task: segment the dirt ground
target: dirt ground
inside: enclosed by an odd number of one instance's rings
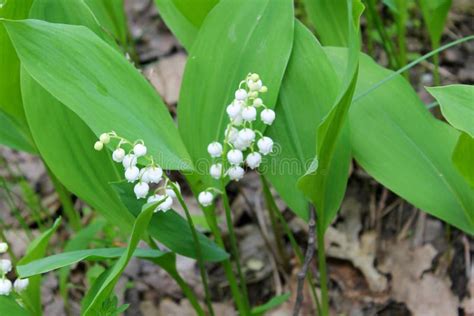
[[[441,316],[474,315],[474,280],[469,278],[474,272],[474,239],[417,209],[379,184],[354,162],[345,199],[340,214],[328,231],[326,241],[330,282],[332,312],[336,315],[437,315]],[[274,235],[262,196],[259,176],[254,172],[230,188],[236,229],[239,237],[243,263],[249,283],[252,304],[263,303],[273,295],[296,290],[296,274],[300,268],[295,259],[288,239],[279,244]],[[176,113],[180,82],[186,61],[186,53],[161,20],[151,0],[126,0],[131,35],[135,43],[140,68],[163,98],[172,113]],[[131,304],[125,315],[194,315],[191,306],[183,297],[178,287],[164,271],[148,262],[133,259],[119,282],[118,291],[120,301]],[[60,215],[62,209],[43,163],[38,157],[0,147],[0,176],[4,178],[12,191],[12,199],[20,214],[28,214],[27,208],[36,203],[49,215]],[[474,84],[474,40],[443,52],[440,57],[442,84],[457,83]],[[443,43],[474,34],[474,2],[467,0],[454,0],[443,39]],[[15,245],[11,248],[20,256],[26,249],[27,237],[18,222],[4,190],[0,187],[0,215],[8,228],[6,234]],[[217,265],[209,265],[210,284],[218,315],[234,315],[227,283],[222,268]],[[66,304],[59,294],[57,275],[51,273],[45,276],[42,290],[46,316],[66,315]],[[67,308],[71,315],[78,315],[80,301],[87,283],[84,264],[79,264],[72,270],[70,296]],[[417,23],[422,23],[421,17],[412,14],[407,31],[409,52],[420,55],[429,52],[429,40]],[[428,105],[432,100],[423,87],[433,84],[432,64],[427,60],[410,72],[410,80],[424,102]],[[202,299],[203,295],[198,269],[194,261],[183,257],[178,257],[178,267],[180,272]],[[307,225],[288,210],[282,201],[276,199],[304,251],[306,246]],[[268,315],[290,315],[293,298]],[[310,297],[308,292],[301,315],[314,315]],[[62,231],[52,240],[57,248],[68,238],[68,232]],[[376,44],[375,57],[383,66],[387,59],[380,46]],[[187,198],[191,211],[197,214],[201,212],[189,193]],[[81,211],[86,206],[79,200],[75,200],[75,207]],[[38,230],[27,217],[26,222],[34,232]],[[25,190],[31,193],[28,197],[39,201],[25,201]],[[310,268],[317,276],[317,268],[315,264]]]

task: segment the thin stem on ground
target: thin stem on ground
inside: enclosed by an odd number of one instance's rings
[[[304,292],[303,294],[304,283],[309,267],[314,255],[315,245],[315,233],[316,227],[315,214],[315,210],[312,204],[309,208],[308,234],[308,242],[305,256],[302,268],[297,277],[297,287],[296,300],[294,306],[293,312],[293,316],[298,316],[303,302]],[[323,302],[323,315],[327,315],[324,312],[324,299]]]
[[[191,215],[187,206],[180,192],[174,184],[171,184],[174,191],[176,195],[178,200],[185,212],[188,223],[192,233],[196,251],[196,255],[201,277],[203,284],[205,295],[205,299],[210,315],[215,315],[212,305],[211,297],[208,282],[207,273],[205,267],[205,263],[202,256],[202,251],[201,246],[199,242],[198,234],[192,219]]]
[[[318,220],[317,223],[317,236],[318,252],[317,250],[318,256],[318,266],[320,277],[321,294],[322,308],[322,315],[327,316],[329,313],[329,301],[328,282],[328,278],[326,260],[325,249],[325,245],[324,238],[325,232],[322,221]]]
[[[272,212],[277,216],[279,221],[283,228],[283,229],[289,240],[293,250],[300,264],[303,264],[304,259],[303,254],[288,224],[282,213],[280,211],[270,191],[268,182],[264,176],[261,178],[264,189],[265,198],[269,209]],[[308,270],[307,277],[307,281],[310,286],[313,301],[316,306],[319,315],[321,315],[321,308],[319,298],[316,292],[313,280],[313,274],[311,270]]]

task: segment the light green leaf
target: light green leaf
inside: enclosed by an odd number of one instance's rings
[[[220,0],[195,0],[191,1],[181,0],[155,0],[160,16],[165,22],[166,24],[184,47],[189,51],[197,36],[199,29],[208,13]]]
[[[49,241],[52,236],[61,224],[61,218],[57,218],[54,223],[53,226],[44,232],[37,238],[31,242],[27,249],[25,254],[22,259],[18,261],[17,267],[23,265],[27,264],[33,261],[44,257],[46,253]],[[41,282],[41,276],[34,276],[29,279],[29,284],[26,290],[21,293],[21,296],[26,308],[34,315],[42,315],[41,292],[40,293]]]
[[[0,315],[19,316],[31,315],[31,313],[30,313],[18,304],[12,296],[5,296],[1,295],[0,298]]]
[[[84,250],[68,251],[55,255],[50,256],[37,260],[31,262],[27,264],[17,266],[17,272],[21,278],[26,278],[45,273],[69,266],[73,265],[82,261],[98,261],[117,258],[121,257],[127,250],[127,248],[99,248],[95,249],[88,249]],[[169,253],[160,251],[155,249],[144,249],[138,248],[133,252],[132,256],[146,259],[157,258],[168,255]]]
[[[474,233],[474,192],[451,163],[451,156],[460,133],[446,124],[437,120],[431,115],[407,81],[399,75],[382,86],[357,100],[351,108],[349,120],[352,150],[357,161],[366,171],[382,184],[417,207],[469,233]],[[393,73],[378,65],[366,55],[361,55],[359,78],[356,90],[356,96],[369,89],[375,82],[379,82]],[[342,49],[327,48],[326,51],[340,77],[344,76],[345,53]]]
[[[352,99],[354,93],[358,75],[360,42],[358,28],[353,27],[353,15],[349,13],[346,17],[349,26],[348,35],[348,43],[346,68],[336,101],[328,114],[317,127],[316,140],[316,154],[314,159],[305,174],[298,181],[298,187],[311,201],[316,209],[318,221],[318,228],[325,230],[330,224],[336,215],[342,201],[342,197],[338,192],[344,192],[348,174],[340,174],[340,179],[335,179],[329,171],[334,168],[333,164],[339,165],[341,158],[335,155],[339,152],[336,151],[337,145],[341,138],[348,135],[343,133]],[[347,12],[352,12],[352,0],[347,0]],[[331,182],[339,184],[334,191],[334,184],[330,184]],[[347,145],[349,144],[344,139],[340,141]]]
[[[32,153],[36,152],[35,148],[31,141],[29,137],[25,135],[24,129],[20,127],[14,119],[4,112],[5,111],[0,110],[0,143],[9,147],[15,149]]]
[[[454,164],[459,171],[464,177],[473,189],[474,187],[474,138],[463,132],[462,132],[458,139],[456,146],[453,152],[452,159]]]
[[[449,10],[451,6],[451,0],[419,0],[420,5],[423,16],[432,42],[435,48],[439,46],[440,41],[441,37]]]
[[[194,242],[192,237],[192,233],[186,220],[174,211],[172,210],[165,212],[158,212],[153,215],[148,231],[152,237],[159,241],[172,251],[188,257],[196,258],[196,250],[194,246]],[[137,200],[133,192],[133,186],[127,182],[112,183],[112,186],[117,192],[131,213],[136,214],[141,208],[144,202]],[[228,258],[228,254],[205,236],[199,233],[199,237],[203,259],[206,261],[214,262],[224,260]]]
[[[21,61],[23,66],[34,79],[53,96],[76,113],[94,132],[98,136],[103,132],[112,130],[131,140],[142,139],[157,162],[165,169],[191,169],[192,165],[185,148],[181,141],[170,115],[160,98],[152,87],[127,60],[93,33],[84,27],[50,23],[33,20],[20,21],[3,21]]]
[[[439,87],[426,87],[427,91],[437,100],[441,108],[442,114],[451,125],[456,128],[467,133],[472,137],[474,137],[474,86],[457,84],[458,85],[451,85]]]
[[[99,279],[100,281],[97,290],[93,287],[91,291],[93,294],[87,293],[85,298],[89,297],[90,299],[85,299],[82,306],[82,315],[95,315],[93,311],[102,305],[102,304],[111,294],[120,276],[125,269],[134,253],[138,243],[145,234],[155,209],[162,201],[151,203],[144,205],[140,213],[137,217],[134,223],[130,239],[126,250],[120,257],[116,263],[108,271],[106,279]]]
[[[20,85],[20,62],[4,26],[0,24],[0,46],[1,50],[0,59],[0,72],[3,76],[0,76],[0,109],[15,120],[25,133],[28,131],[22,104]],[[23,19],[27,18],[33,0],[10,0],[3,3],[0,9],[0,18],[13,19]]]
[[[201,189],[215,182],[208,174],[210,159],[206,148],[211,141],[222,141],[227,122],[226,107],[234,98],[234,93],[240,82],[250,72],[257,72],[270,90],[264,95],[263,100],[268,107],[274,108],[280,85],[292,47],[294,17],[292,0],[265,0],[259,1],[245,0],[243,1],[222,1],[214,7],[205,20],[190,52],[183,79],[178,110],[179,130],[194,162],[199,162],[198,173],[201,181],[205,182]],[[193,190],[198,191],[197,185],[193,183]],[[264,129],[261,124],[256,127]]]
[[[309,145],[315,143],[317,132],[316,127],[330,111],[336,99],[340,82],[330,62],[322,48],[313,35],[299,21],[295,26],[295,34],[292,55],[288,64],[280,91],[279,98],[275,109],[277,118],[272,126],[268,128],[266,132],[278,145],[278,150],[276,154],[271,156],[269,160],[264,162],[261,170],[273,185],[283,199],[296,214],[306,219],[308,215],[308,202],[304,195],[297,187],[297,181],[305,172],[316,155],[316,146]],[[326,192],[332,192],[327,196],[328,204],[328,209],[337,210],[340,201],[343,197],[347,180],[350,158],[350,150],[347,133],[338,142],[334,161],[329,170],[329,176],[336,180],[328,183],[330,187]]]
[[[360,0],[351,0],[353,10],[349,11],[345,0],[340,0],[336,1],[332,0],[304,0],[305,7],[310,18],[315,27],[318,37],[324,46],[341,46],[346,47],[349,42],[349,34],[348,32],[349,26],[347,17],[349,12],[353,12],[354,19],[354,23],[358,28],[360,16],[364,8]]]
[[[264,313],[272,309],[277,307],[282,304],[289,299],[290,295],[290,293],[285,293],[274,297],[264,304],[259,306],[254,307],[251,311],[251,315],[254,316],[264,315]]]

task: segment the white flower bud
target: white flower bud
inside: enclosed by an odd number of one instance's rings
[[[171,185],[169,185],[166,189],[166,195],[167,195],[173,198],[177,198],[176,194]],[[178,183],[176,181],[174,184],[176,187],[179,193],[180,192],[181,194],[181,189]]]
[[[259,80],[260,78],[258,74],[254,73],[250,75],[250,79],[255,82]]]
[[[243,152],[237,149],[231,149],[227,154],[227,158],[230,164],[231,163],[233,165],[239,165],[243,160]]]
[[[0,245],[0,254],[3,253],[5,253],[8,249],[8,244],[4,242],[1,242]]]
[[[257,152],[254,152],[247,155],[246,160],[247,165],[252,169],[253,169],[257,168],[260,164],[262,159],[261,155]]]
[[[134,192],[137,198],[137,199],[144,198],[148,195],[149,189],[149,185],[145,182],[138,182],[134,187]]]
[[[144,145],[140,143],[139,143],[134,146],[133,151],[136,157],[140,157],[146,155],[147,151],[147,147]]]
[[[214,198],[212,193],[208,191],[202,191],[198,196],[199,203],[203,206],[206,207],[211,205],[213,201],[213,197]]]
[[[242,101],[235,101],[226,107],[226,112],[230,119],[234,119],[240,115],[242,108]]]
[[[272,110],[270,109],[266,109],[261,112],[260,117],[263,123],[267,125],[271,125],[275,119],[275,112]]]
[[[99,138],[100,142],[102,142],[104,144],[108,144],[110,141],[110,137],[108,133],[105,133],[101,134]]]
[[[268,89],[266,86],[262,86],[259,90],[259,92],[264,93],[265,93],[269,90]]]
[[[9,295],[12,289],[12,284],[10,280],[6,279],[0,279],[0,295]]]
[[[240,100],[245,100],[247,97],[247,91],[243,89],[238,89],[235,93],[235,99]]]
[[[23,291],[28,287],[29,283],[29,279],[23,279],[17,278],[19,279],[16,279],[13,285],[16,292],[19,293]]]
[[[216,158],[221,156],[222,152],[222,145],[218,142],[213,142],[209,144],[207,150],[211,157]]]
[[[222,164],[220,163],[215,164],[211,165],[209,172],[211,176],[215,179],[220,179],[222,174]]]
[[[246,142],[250,142],[254,141],[255,137],[255,133],[252,129],[248,128],[245,128],[241,130],[240,129],[238,137],[243,141]]]
[[[101,151],[103,149],[104,145],[102,142],[98,141],[96,141],[94,145],[94,149],[97,151]]]
[[[242,116],[243,120],[248,122],[253,121],[256,119],[256,115],[257,115],[256,109],[252,106],[246,106],[242,111]]]
[[[257,98],[253,101],[253,105],[257,107],[261,106],[263,104],[263,100],[261,98]]]
[[[126,178],[128,182],[135,182],[139,177],[140,171],[137,166],[132,166],[125,169],[125,178]]]
[[[238,166],[233,166],[231,167],[230,167],[227,173],[230,179],[238,181],[239,180],[243,177],[244,173],[244,169],[242,167]]]
[[[10,260],[6,259],[0,259],[0,275],[6,274],[6,273],[10,272],[12,268],[12,264]]]
[[[146,167],[141,178],[142,181],[149,183],[159,183],[161,180],[163,174],[163,170],[159,167],[155,166],[149,166],[147,167]]]
[[[248,81],[247,84],[250,90],[253,91],[258,91],[262,88],[262,84],[263,85],[261,80],[257,80],[259,81]]]
[[[124,160],[125,154],[125,153],[124,149],[120,148],[117,148],[117,149],[113,151],[112,158],[115,162],[120,163]]]
[[[272,151],[273,147],[273,140],[270,138],[265,136],[265,137],[262,138],[258,140],[257,145],[261,154],[266,155],[270,153]]]
[[[126,154],[128,155],[125,155],[122,161],[124,168],[128,168],[131,167],[136,166],[137,162],[137,158],[135,155],[131,154]]]

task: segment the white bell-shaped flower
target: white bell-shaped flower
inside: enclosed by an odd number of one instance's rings
[[[128,167],[125,171],[125,178],[126,178],[128,182],[134,182],[139,179],[140,170],[135,166],[131,166],[133,167]]]
[[[243,160],[243,152],[237,149],[231,149],[227,154],[227,158],[230,164],[235,165],[239,165]]]
[[[236,100],[227,106],[226,111],[230,119],[234,119],[240,115],[242,110],[243,102],[241,101]]]
[[[12,267],[12,264],[10,260],[6,259],[0,259],[0,275],[5,274],[11,271]]]
[[[177,198],[177,196],[171,185],[169,185],[166,189],[166,195],[167,195],[173,198]],[[174,184],[176,187],[179,193],[181,193],[181,189],[179,183],[175,182]]]
[[[243,151],[247,149],[252,143],[253,142],[249,140],[245,140],[239,137],[237,137],[237,139],[233,144],[235,149],[237,149]]]
[[[267,125],[271,125],[275,119],[275,112],[272,110],[270,109],[266,109],[261,112],[260,117],[263,123]]]
[[[199,203],[203,206],[206,207],[211,205],[213,201],[213,197],[214,198],[212,193],[208,191],[202,191],[198,196]]]
[[[23,291],[28,287],[29,283],[29,279],[21,279],[19,278],[15,280],[13,286],[16,292],[19,293]]]
[[[157,209],[164,212],[168,211],[172,207],[173,203],[173,198],[170,196],[166,196],[164,201],[159,205],[158,205]]]
[[[235,99],[238,100],[245,100],[247,97],[247,91],[244,89],[238,89],[235,93]]]
[[[163,172],[162,168],[161,168],[157,166],[150,166],[146,167],[143,174],[141,178],[143,182],[151,183],[155,183],[155,184],[160,182],[162,178]]]
[[[133,147],[133,151],[136,157],[140,157],[145,156],[147,152],[147,148],[144,144],[138,143]]]
[[[11,281],[5,278],[6,279],[0,279],[0,295],[9,295],[12,289],[12,285]]]
[[[139,181],[134,187],[134,192],[137,198],[137,199],[144,198],[148,195],[149,189],[149,185],[145,182]]]
[[[243,142],[253,142],[255,138],[255,133],[252,129],[248,128],[243,128],[245,129],[240,130],[238,136]]]
[[[122,163],[125,169],[131,167],[136,166],[137,162],[137,157],[133,154],[128,154],[124,156]]]
[[[8,244],[4,242],[0,242],[0,254],[3,253],[7,252],[8,248]]]
[[[222,154],[223,147],[222,146],[219,142],[213,142],[209,144],[207,150],[211,157],[216,158],[221,156]]]
[[[273,148],[273,140],[270,138],[265,136],[258,140],[257,145],[259,149],[259,152],[264,155],[270,154]]]
[[[246,158],[246,164],[252,169],[258,168],[262,160],[261,154],[257,153],[259,152],[254,152],[249,154],[248,154]]]
[[[225,131],[225,134],[228,139],[229,142],[233,144],[237,139],[238,137],[238,129],[230,125],[229,124]]]
[[[211,166],[209,172],[212,177],[216,179],[220,179],[222,174],[222,165],[221,163],[217,163],[212,165]]]
[[[125,152],[124,149],[120,148],[118,148],[113,151],[112,158],[115,162],[119,163],[123,162],[125,156]]]
[[[242,117],[244,121],[250,122],[255,120],[256,119],[257,113],[256,109],[252,106],[246,106],[242,111]]]
[[[243,178],[244,174],[244,170],[242,167],[238,166],[231,166],[228,171],[227,173],[229,177],[231,180],[235,180],[237,181]]]

